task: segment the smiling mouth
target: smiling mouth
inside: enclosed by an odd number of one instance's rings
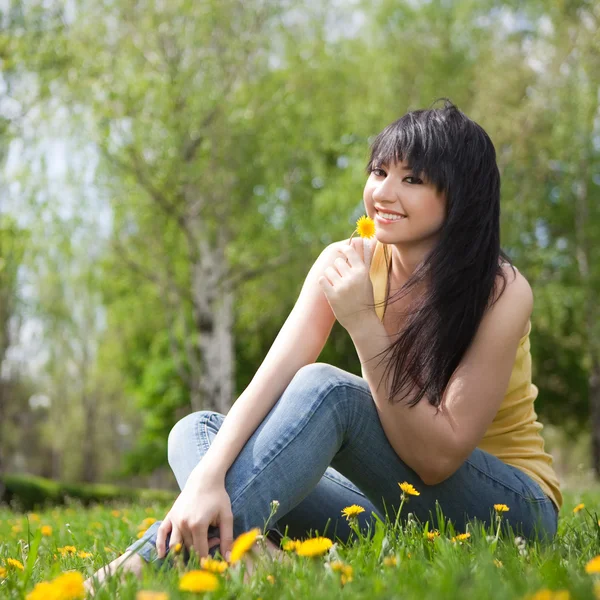
[[[407,218],[405,215],[399,215],[392,213],[388,213],[377,211],[376,212],[376,216],[379,220],[383,220],[388,222],[399,221],[403,220]]]

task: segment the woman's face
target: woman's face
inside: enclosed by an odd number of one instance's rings
[[[428,242],[434,243],[445,219],[446,211],[446,200],[443,192],[438,192],[434,185],[420,178],[409,169],[406,162],[402,161],[395,164],[374,164],[365,186],[363,196],[367,215],[375,221],[375,235],[380,242],[388,244],[412,244],[429,246]],[[399,213],[405,217],[391,222],[383,222],[379,216],[379,209],[383,212]]]

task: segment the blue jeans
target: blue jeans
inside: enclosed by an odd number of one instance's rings
[[[385,436],[367,381],[362,378],[325,363],[314,363],[301,368],[242,449],[226,474],[225,487],[230,498],[234,521],[234,538],[253,527],[263,528],[273,499],[279,501],[279,509],[268,526],[297,539],[316,533],[346,542],[351,531],[341,510],[355,503],[366,509],[359,517],[359,525],[365,532],[373,522],[372,512],[384,520],[386,513],[392,521],[400,504],[401,491],[398,484],[407,480],[421,493],[404,504],[401,520],[410,512],[421,522],[430,521],[430,529],[437,526],[436,499],[444,516],[452,522],[457,532],[465,532],[466,521],[476,519],[489,526],[494,520],[494,503],[507,504],[510,510],[503,515],[504,526],[510,525],[515,533],[529,539],[549,540],[556,535],[558,512],[554,504],[535,481],[518,469],[477,448],[453,475],[439,484],[428,486],[395,452]],[[180,420],[171,431],[168,442],[168,460],[180,487],[184,486],[190,473],[206,453],[225,418],[221,413],[200,410]],[[155,523],[138,542],[130,546],[146,560],[154,560],[156,533],[159,523]],[[209,537],[218,537],[218,527],[209,526]],[[214,546],[209,552],[213,557],[219,546]]]

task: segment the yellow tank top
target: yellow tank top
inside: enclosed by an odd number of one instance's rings
[[[540,433],[543,428],[534,409],[534,402],[538,394],[538,388],[531,382],[530,321],[528,332],[520,341],[506,394],[495,418],[477,447],[495,456],[504,462],[521,470],[539,484],[542,489],[560,510],[563,502],[558,479],[552,465],[553,461],[552,456],[544,451],[544,441]],[[387,289],[388,267],[384,252],[384,245],[377,241],[374,248],[370,271],[370,277],[373,285],[377,316],[383,321]]]

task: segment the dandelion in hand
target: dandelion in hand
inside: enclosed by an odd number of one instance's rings
[[[349,240],[349,244],[356,233],[358,233],[360,237],[365,238],[370,238],[374,236],[375,232],[375,226],[374,221],[369,217],[363,214],[357,221],[355,230],[352,234]]]

